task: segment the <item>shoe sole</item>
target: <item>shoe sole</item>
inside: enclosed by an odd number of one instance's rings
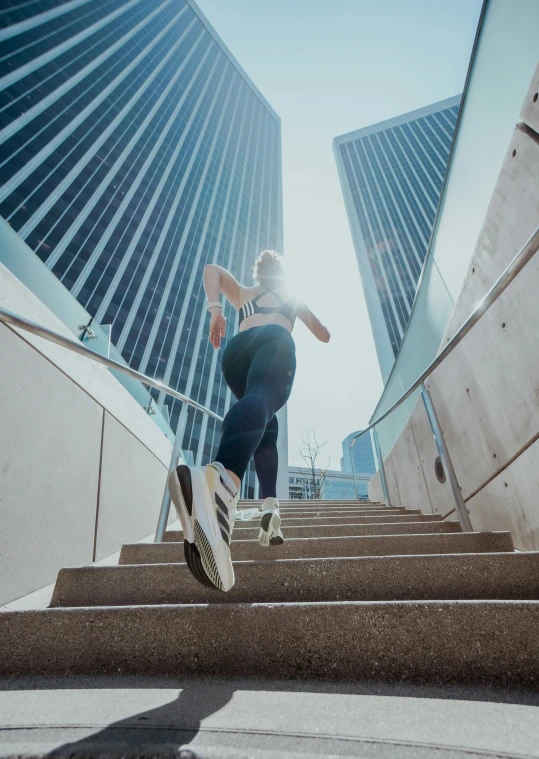
[[[281,521],[280,514],[276,511],[271,511],[264,514],[261,518],[261,526],[259,536],[259,543],[265,547],[272,545],[279,545],[283,544],[284,540],[282,533],[280,529]]]
[[[206,503],[207,497],[205,490],[207,486],[204,475],[200,470],[185,465],[181,465],[169,474],[168,483],[169,492],[181,522],[184,536],[184,554],[187,566],[195,578],[203,585],[226,592],[234,585],[234,575],[228,547],[222,538],[214,508]],[[219,563],[223,571],[219,572]]]

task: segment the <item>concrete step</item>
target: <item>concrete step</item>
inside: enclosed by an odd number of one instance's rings
[[[185,564],[167,564],[81,567],[60,570],[50,607],[110,606],[212,603],[263,603],[346,601],[454,600],[461,599],[539,600],[539,553],[514,553],[463,554],[294,560],[276,560],[269,571],[267,562],[237,562],[235,566],[236,584],[230,592],[224,593],[204,587],[194,579]]]
[[[297,504],[307,504],[315,506],[319,504],[337,505],[342,503],[347,504],[355,504],[359,506],[385,506],[385,504],[380,501],[364,501],[352,498],[336,499],[335,500],[327,498],[290,498],[287,500],[279,500],[280,506],[297,506]],[[238,504],[244,505],[247,509],[251,506],[258,506],[263,502],[260,498],[251,500],[247,499],[238,500]]]
[[[118,674],[242,677],[297,680],[404,682],[439,684],[478,684],[485,686],[539,688],[539,601],[453,601],[349,602],[242,604],[214,604],[53,609],[42,610],[0,613],[0,638],[2,645],[0,675],[25,675]]]
[[[384,504],[374,504],[368,505],[351,502],[337,503],[336,502],[323,504],[315,501],[311,502],[305,501],[298,501],[293,505],[284,505],[280,504],[280,509],[284,511],[297,510],[350,510],[361,511],[376,510],[405,511],[404,507],[397,506],[393,506],[389,509]],[[258,504],[257,508],[262,508],[262,504]],[[239,505],[238,508],[244,508]]]
[[[403,531],[414,533],[414,524],[432,524],[440,526],[447,524],[459,524],[457,523],[446,523],[431,515],[414,515],[408,518],[401,518],[398,514],[393,517],[359,517],[318,517],[306,519],[298,518],[283,519],[282,525],[284,530],[289,530],[293,528],[305,528],[318,526],[329,529],[340,526],[348,526],[352,528],[345,534],[364,534],[356,531],[355,527],[372,526],[374,531],[369,534],[388,534],[385,525],[394,525],[399,526],[410,525]],[[236,531],[244,529],[259,530],[259,519],[248,522],[240,521],[236,522],[233,535],[236,535]],[[173,530],[167,530],[164,535],[164,542],[176,542],[183,539],[181,531]],[[455,527],[451,527],[448,531],[454,531]],[[443,532],[445,528],[440,530],[434,529],[433,531],[439,531]],[[457,526],[456,531],[460,531],[460,526]]]
[[[299,526],[284,526],[284,539],[315,537],[341,537],[349,535],[393,535],[437,533],[452,533],[461,532],[461,528],[458,522],[417,522],[407,523],[392,523],[360,525],[354,524],[310,524]],[[235,526],[233,534],[232,541],[258,539],[259,526],[251,526],[246,525]],[[183,533],[177,531],[177,542],[183,542]]]
[[[327,538],[339,538],[346,539],[352,534],[353,538],[368,535],[378,536],[387,535],[415,535],[460,533],[460,525],[454,521],[440,524],[433,522],[416,522],[413,524],[383,525],[381,530],[377,525],[338,525],[331,527],[324,525],[317,527],[290,527],[284,534],[285,542],[298,538],[316,538],[320,540]],[[168,564],[184,561],[183,550],[183,533],[177,532],[177,542],[167,541],[163,543],[133,543],[122,546],[120,554],[119,564]],[[250,558],[260,559],[267,555],[266,549],[278,558],[280,547],[263,548],[258,542],[258,528],[254,530],[242,528],[235,528],[232,540],[232,557],[244,560],[246,551]],[[295,547],[306,551],[314,549],[312,543],[295,542]],[[328,550],[339,550],[337,543],[323,543]],[[346,552],[346,556],[355,555]],[[333,552],[325,555],[334,556]]]
[[[285,539],[284,543],[279,546],[262,547],[257,540],[238,540],[232,542],[232,555],[234,561],[291,559],[426,554],[467,553],[482,552],[513,552],[513,542],[509,532],[497,532],[495,533],[448,533],[363,536],[300,538]],[[122,546],[119,564],[126,564],[183,562],[183,543],[149,544],[141,543]]]
[[[378,535],[444,533],[450,533],[461,532],[460,524],[456,522],[437,522],[433,521],[423,522],[416,521],[412,522],[357,524],[346,521],[327,524],[322,519],[321,522],[292,526],[287,523],[283,524],[283,534],[286,539],[297,537],[334,537],[350,535]],[[259,531],[258,525],[250,527],[249,523],[243,524],[241,523],[234,527],[233,540],[258,539]]]
[[[307,518],[328,516],[328,517],[351,516],[355,517],[374,516],[400,516],[411,515],[415,516],[423,513],[419,510],[397,510],[389,509],[367,510],[330,510],[318,509],[316,510],[280,510],[281,516],[286,519],[297,517],[303,517]]]
[[[293,510],[316,511],[322,510],[326,511],[335,510],[353,510],[357,511],[380,510],[385,510],[388,508],[383,504],[371,504],[367,505],[354,502],[342,502],[344,503],[332,502],[322,503],[318,501],[296,501],[287,506],[280,502],[280,508],[282,511]],[[262,508],[262,503],[243,504],[239,503],[238,506],[239,509],[258,508]],[[404,511],[404,507],[396,506],[391,506],[392,509]]]
[[[358,513],[373,512],[405,513],[406,509],[399,507],[393,507],[389,509],[384,506],[378,506],[374,505],[369,507],[359,507],[352,505],[347,505],[344,504],[336,506],[304,506],[300,505],[295,507],[280,507],[281,513],[287,513],[299,511],[310,513],[320,512],[327,513],[345,511]]]
[[[441,515],[432,515],[414,514],[410,515],[404,514],[359,516],[352,515],[336,516],[329,514],[322,514],[321,516],[293,517],[282,516],[283,525],[292,526],[300,526],[303,524],[358,524],[368,524],[403,523],[424,522],[441,522]]]
[[[309,537],[330,537],[372,535],[399,535],[434,533],[449,533],[462,532],[459,522],[442,522],[432,521],[422,522],[418,521],[370,523],[365,524],[351,523],[346,519],[343,523],[334,521],[327,525],[324,520],[314,523],[308,522],[300,524],[283,524],[284,535],[285,539]],[[258,522],[239,522],[235,525],[232,537],[232,542],[249,539],[257,539],[259,534],[259,527]],[[165,532],[164,542],[183,542],[183,534],[181,530],[170,530]]]

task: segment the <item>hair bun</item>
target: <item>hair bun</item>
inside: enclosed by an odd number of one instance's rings
[[[253,271],[254,278],[261,284],[265,281],[272,284],[284,281],[285,275],[282,256],[275,251],[267,249],[262,251],[256,260]]]

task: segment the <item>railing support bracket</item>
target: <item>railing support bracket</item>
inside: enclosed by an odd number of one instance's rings
[[[385,471],[384,463],[377,433],[376,428],[373,428],[372,432],[379,468],[382,486],[385,503],[387,508],[391,508],[391,504]]]
[[[464,502],[448,449],[446,444],[430,393],[422,382],[421,386],[422,397],[439,455],[449,483],[459,522],[464,532],[474,532],[468,511]]]

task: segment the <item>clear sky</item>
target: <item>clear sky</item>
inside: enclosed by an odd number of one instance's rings
[[[317,342],[300,323],[294,331],[298,360],[296,381],[288,407],[290,464],[301,464],[294,454],[301,445],[301,432],[313,428],[319,440],[325,440],[332,468],[340,469],[341,441],[351,432],[366,426],[383,388],[332,149],[334,137],[461,93],[481,7],[481,0],[243,0],[197,0],[200,7],[250,77],[282,118],[283,148],[284,251],[289,275],[299,286],[311,308],[329,329],[333,337],[328,345]]]

